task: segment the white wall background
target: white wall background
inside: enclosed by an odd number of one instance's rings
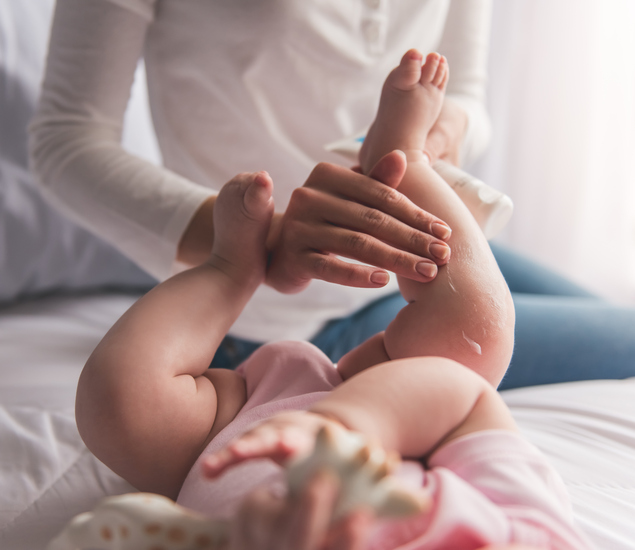
[[[495,0],[490,56],[489,108],[494,128],[493,140],[486,155],[468,169],[485,181],[509,194],[515,202],[515,213],[508,227],[497,240],[549,266],[596,292],[623,304],[635,304],[635,0]]]

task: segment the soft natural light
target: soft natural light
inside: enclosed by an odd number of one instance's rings
[[[635,304],[635,33],[635,2],[628,0],[500,0],[495,2],[490,59],[489,105],[494,127],[494,137],[487,154],[472,170],[488,183],[507,192],[515,202],[515,215],[500,240],[561,272],[594,291],[621,303]]]

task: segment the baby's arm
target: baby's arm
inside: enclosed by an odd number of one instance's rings
[[[159,285],[135,303],[109,331],[88,360],[79,381],[76,405],[77,424],[82,438],[97,457],[139,489],[175,497],[187,473],[208,439],[235,415],[244,402],[244,381],[236,373],[208,368],[221,340],[265,276],[266,258],[265,239],[273,208],[271,198],[272,182],[265,174],[245,174],[242,181],[234,181],[223,188],[218,198],[216,219],[220,221],[211,258],[202,265],[177,275]]]

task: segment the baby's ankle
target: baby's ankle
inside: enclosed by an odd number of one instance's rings
[[[252,293],[265,281],[265,267],[263,262],[243,262],[239,261],[235,258],[226,256],[213,251],[207,261],[203,264],[206,268],[210,268],[223,276],[227,284],[227,288],[238,294],[245,293]]]

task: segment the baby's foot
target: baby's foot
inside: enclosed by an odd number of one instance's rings
[[[258,284],[264,280],[267,254],[265,244],[274,208],[272,195],[273,183],[269,175],[265,172],[239,174],[222,188],[216,200],[214,208],[214,243],[209,263],[224,271],[238,282],[251,281]]]
[[[423,55],[415,49],[408,51],[401,60],[399,65],[388,75],[383,88],[377,116],[364,141],[360,154],[360,162],[363,172],[367,174],[381,157],[394,149],[424,151],[427,135],[438,117],[442,105],[449,74],[448,64],[444,57],[436,53],[430,53],[422,66]]]

